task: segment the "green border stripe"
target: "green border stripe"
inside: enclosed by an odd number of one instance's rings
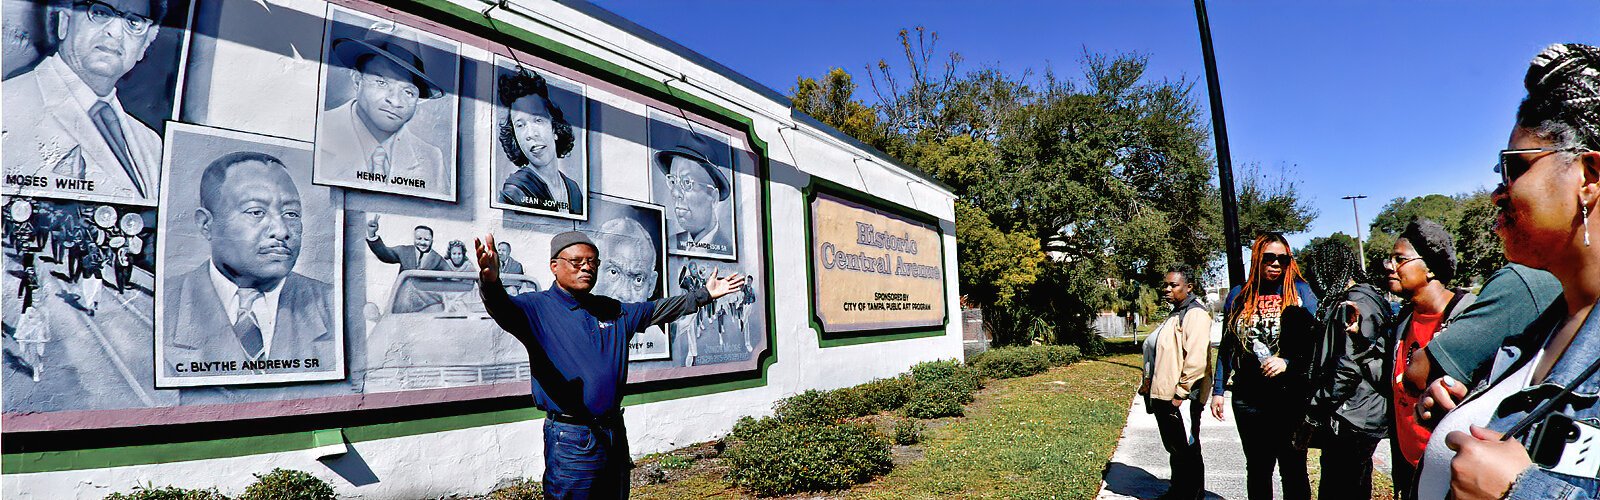
[[[716,103],[682,91],[611,62],[509,24],[496,22],[492,27],[480,13],[444,0],[377,0],[382,4],[430,19],[451,16],[482,28],[473,34],[497,43],[496,31],[528,45],[520,48],[536,53],[542,49],[589,67],[568,67],[670,102],[681,102],[701,114],[713,115],[743,127],[757,160],[758,177],[761,183],[767,290],[775,290],[772,232],[771,190],[769,145],[756,134],[754,120]],[[11,453],[0,456],[0,474],[17,474],[103,468],[225,458],[296,451],[315,448],[315,431],[296,432],[196,441],[74,450]],[[515,409],[343,428],[344,438],[353,443],[541,419],[545,413],[533,408]],[[767,302],[768,350],[757,368],[758,377],[625,396],[624,406],[636,405],[765,386],[770,367],[777,362],[775,300]]]

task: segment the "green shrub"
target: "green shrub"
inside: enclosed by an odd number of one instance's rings
[[[825,491],[842,489],[871,479],[892,469],[888,438],[867,423],[842,423],[838,424],[805,426],[793,425],[777,425],[733,446],[723,455],[729,467],[728,481],[754,494],[768,496],[810,491]]]
[[[660,459],[658,463],[661,469],[670,470],[679,470],[686,469],[692,466],[695,461],[693,457],[680,456],[676,455],[668,455]]]
[[[1064,366],[1074,363],[1083,359],[1080,348],[1073,345],[1045,345],[1037,347],[1043,350],[1051,366]]]
[[[730,433],[729,438],[739,441],[747,440],[757,435],[765,432],[779,425],[779,421],[770,417],[755,418],[750,416],[744,416],[737,420]]]
[[[897,410],[904,406],[909,399],[912,386],[912,382],[910,378],[903,376],[884,379],[878,379],[856,386],[854,390],[859,391],[872,409],[872,413]]]
[[[921,439],[922,433],[925,429],[925,425],[921,421],[910,419],[899,419],[895,424],[893,428],[894,440],[896,444],[903,445],[910,445],[918,443]]]
[[[324,481],[304,471],[276,468],[265,474],[255,474],[257,480],[246,488],[244,493],[238,500],[331,500],[337,498],[331,485]]]
[[[913,366],[910,373],[914,385],[939,384],[946,384],[958,389],[964,389],[969,393],[974,392],[982,387],[981,376],[976,370],[955,360],[943,360],[919,363]]]
[[[834,391],[825,391],[812,389],[781,400],[776,404],[774,418],[785,423],[805,425],[833,423],[854,416],[852,406],[862,405],[859,395],[854,397]]]
[[[542,482],[526,478],[521,478],[507,486],[499,488],[489,494],[487,500],[540,500],[543,498],[542,487]]]
[[[919,363],[910,370],[913,386],[907,404],[901,409],[905,415],[916,418],[934,418],[960,416],[964,413],[963,406],[973,401],[975,392],[981,387],[981,375],[974,369],[952,360]]]
[[[187,489],[170,486],[156,488],[151,485],[137,486],[130,493],[113,493],[104,498],[108,500],[227,500],[227,497],[218,492],[215,488],[201,489]]]
[[[973,363],[974,367],[986,377],[1000,379],[1029,376],[1046,371],[1050,367],[1049,360],[1044,351],[1037,348],[1043,346],[1014,346],[995,349],[986,352]]]

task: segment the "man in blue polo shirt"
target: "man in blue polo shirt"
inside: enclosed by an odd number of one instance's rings
[[[492,234],[475,241],[480,271],[479,286],[486,309],[497,323],[523,343],[528,351],[533,380],[532,395],[536,406],[547,413],[544,431],[545,468],[543,486],[546,499],[627,498],[629,489],[628,473],[631,463],[621,409],[622,390],[627,378],[627,345],[629,338],[655,324],[665,324],[744,287],[745,277],[735,274],[719,279],[713,273],[705,287],[694,289],[683,295],[649,302],[623,303],[609,297],[591,294],[600,264],[598,249],[584,233],[569,230],[552,238],[550,264],[556,283],[547,290],[510,296],[501,285],[498,251]]]

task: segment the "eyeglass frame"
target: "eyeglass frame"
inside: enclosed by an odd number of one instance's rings
[[[1505,167],[1508,155],[1519,155],[1537,153],[1585,153],[1593,151],[1580,146],[1559,148],[1550,147],[1502,149],[1498,155],[1499,161],[1493,166],[1493,171],[1501,175],[1502,179],[1501,185],[1509,187],[1515,180],[1527,172],[1538,159],[1546,155],[1541,155],[1526,162],[1527,166],[1513,176]]]
[[[1410,262],[1424,259],[1420,256],[1412,257],[1407,257],[1397,260],[1397,256],[1391,255],[1384,258],[1381,262],[1386,265],[1386,269],[1397,271],[1406,264],[1410,263]]]
[[[551,260],[557,260],[564,261],[576,269],[583,269],[587,265],[592,264],[596,270],[600,269],[603,261],[597,257],[570,258],[556,257]]]
[[[709,191],[715,191],[719,188],[713,183],[705,183],[693,180],[685,176],[681,176],[674,174],[667,174],[666,176],[669,189],[679,191],[687,191],[686,185],[693,187],[703,187]]]
[[[125,33],[135,36],[143,36],[158,24],[156,20],[150,17],[121,10],[111,5],[98,0],[77,0],[72,4],[76,7],[86,7],[85,14],[89,21],[99,24],[107,24],[115,21],[111,19],[95,20],[94,7],[101,7],[110,11],[109,14],[124,21],[122,28]],[[138,28],[136,23],[141,22],[146,23],[142,29]]]

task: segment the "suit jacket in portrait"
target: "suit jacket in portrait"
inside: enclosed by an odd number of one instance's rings
[[[356,177],[356,173],[367,170],[368,160],[376,148],[365,146],[366,142],[373,140],[368,132],[356,128],[364,126],[356,114],[353,100],[326,112],[317,130],[315,167],[317,178],[343,182],[364,182]],[[434,192],[449,192],[446,182],[447,173],[442,150],[414,133],[409,123],[396,133],[389,144],[387,174],[390,178],[401,177],[425,181],[425,188],[418,188],[407,185],[375,182],[371,189],[383,191],[424,190]]]
[[[521,263],[508,255],[506,255],[501,257],[502,261],[500,271],[503,274],[524,274],[524,268]]]
[[[93,91],[57,56],[50,56],[41,61],[34,69],[5,81],[3,98],[5,105],[0,146],[5,175],[45,176],[49,178],[50,186],[20,188],[16,192],[23,195],[59,196],[64,193],[97,197],[104,200],[147,205],[154,204],[158,197],[159,172],[163,145],[161,136],[125,111],[119,99],[113,96],[107,103],[115,115],[126,144],[120,146],[109,143],[80,99],[72,96],[93,96]],[[56,189],[55,182],[59,178],[93,180],[94,190]],[[120,161],[115,149],[122,149],[131,164],[131,170]],[[8,193],[17,187],[7,186]]]
[[[163,369],[167,377],[182,377],[190,374],[177,372],[175,366],[180,363],[215,361],[242,361],[247,359],[240,342],[233,332],[232,323],[209,275],[212,264],[209,260],[175,280],[175,289],[165,293],[165,314],[173,321],[166,322],[161,337],[163,344]],[[281,290],[269,359],[282,360],[317,358],[320,362],[316,368],[287,368],[252,372],[202,373],[193,375],[236,375],[297,373],[332,370],[337,367],[333,285],[295,273],[290,273],[279,286]]]
[[[544,209],[538,202],[553,200],[553,195],[546,183],[529,167],[520,167],[508,176],[502,186],[499,196],[501,202],[526,207]],[[563,173],[558,172],[566,190],[569,206],[566,211],[573,214],[583,214],[584,193],[578,183],[569,178]]]
[[[417,269],[428,270],[445,270],[443,257],[431,249],[421,256],[416,245],[409,245],[385,246],[380,236],[379,237],[368,241],[368,245],[372,252],[381,262],[400,265],[399,272]]]

